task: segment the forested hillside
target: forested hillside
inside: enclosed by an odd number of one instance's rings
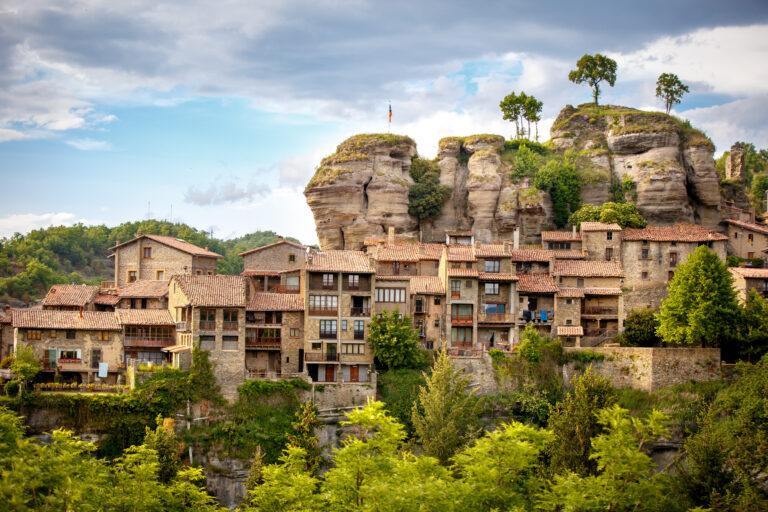
[[[243,261],[237,254],[243,251],[275,242],[279,236],[273,231],[257,231],[238,238],[223,240],[209,237],[205,232],[184,224],[153,220],[122,223],[117,227],[75,225],[70,227],[58,226],[35,230],[25,235],[17,234],[10,238],[0,239],[0,302],[8,302],[13,299],[28,302],[42,297],[51,285],[61,283],[79,284],[83,283],[96,284],[103,280],[111,280],[113,272],[111,261],[108,257],[108,248],[114,246],[117,240],[124,242],[132,239],[138,230],[146,234],[156,234],[176,237],[202,247],[208,246],[212,250],[224,256],[218,263],[218,273],[237,274],[243,270]]]

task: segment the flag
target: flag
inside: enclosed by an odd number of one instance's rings
[[[389,123],[391,123],[392,113],[391,102],[389,105]]]

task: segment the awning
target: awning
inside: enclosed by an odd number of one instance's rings
[[[173,345],[173,346],[162,348],[161,351],[173,353],[177,353],[189,350],[191,350],[192,347],[185,345]]]

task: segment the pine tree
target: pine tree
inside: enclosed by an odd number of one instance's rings
[[[296,422],[292,424],[293,432],[287,435],[289,444],[304,449],[306,465],[305,470],[315,476],[323,463],[322,450],[319,446],[319,440],[315,433],[315,429],[321,425],[317,415],[317,407],[310,401],[305,401],[296,412]]]

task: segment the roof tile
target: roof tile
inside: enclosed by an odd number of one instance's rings
[[[135,242],[141,238],[147,238],[192,255],[197,256],[218,258],[222,258],[223,256],[209,250],[201,248],[195,245],[180,239],[168,236],[145,234],[128,241],[110,248],[109,250],[113,251],[118,248]]]
[[[359,251],[345,250],[330,250],[315,253],[310,261],[307,262],[307,271],[314,271],[341,272],[366,273],[374,273],[374,269],[371,266],[368,256],[364,253]]]
[[[558,290],[551,275],[545,274],[520,274],[518,284],[518,293],[556,293]]]
[[[551,241],[558,242],[574,242],[582,240],[581,232],[574,233],[571,231],[541,231],[542,241],[547,242]]]
[[[62,329],[85,330],[107,330],[116,331],[121,330],[114,312],[73,311],[62,311],[25,309],[25,310],[13,310],[13,326],[17,328],[34,329]]]
[[[480,275],[477,269],[456,268],[448,268],[448,277],[472,277],[476,278]]]
[[[192,305],[200,307],[246,307],[246,278],[242,276],[222,275],[182,275],[174,277]]]
[[[618,231],[622,231],[622,228],[616,223],[589,222],[582,222],[580,225],[580,231],[583,232]]]
[[[445,287],[441,279],[436,276],[411,276],[411,291],[413,294],[436,295],[445,295]]]
[[[624,277],[624,272],[619,262],[572,260],[556,260],[554,267],[553,274],[557,276],[592,277]]]
[[[169,311],[165,309],[117,309],[115,312],[117,316],[118,320],[121,325],[155,325],[159,326],[176,325]]]
[[[117,293],[121,298],[162,298],[168,294],[169,285],[169,281],[142,280],[140,281],[136,281],[125,286]]]
[[[263,293],[257,293],[253,295],[246,308],[249,311],[304,311],[304,304],[303,297],[297,294]]]
[[[726,219],[725,222],[750,230],[768,235],[768,226],[759,224],[742,221],[734,219]]]
[[[518,281],[518,276],[508,273],[499,273],[479,272],[478,276],[480,281]]]
[[[768,268],[757,268],[735,267],[730,267],[729,269],[730,271],[748,279],[768,279]]]
[[[447,247],[447,261],[454,262],[472,262],[476,261],[475,250],[474,246],[466,245],[452,245]]]
[[[84,307],[92,302],[99,291],[99,286],[73,285],[53,285],[49,290],[46,296],[42,302],[43,306],[69,306]]]
[[[640,229],[625,229],[622,236],[623,241],[638,241],[642,240],[657,241],[694,242],[719,241],[729,240],[727,236],[694,224],[679,224],[672,226],[650,226]]]
[[[293,246],[302,249],[307,250],[308,246],[288,240],[283,239],[270,244],[255,248],[239,253],[239,256],[245,256],[252,253],[257,252],[277,246],[285,244]]]

